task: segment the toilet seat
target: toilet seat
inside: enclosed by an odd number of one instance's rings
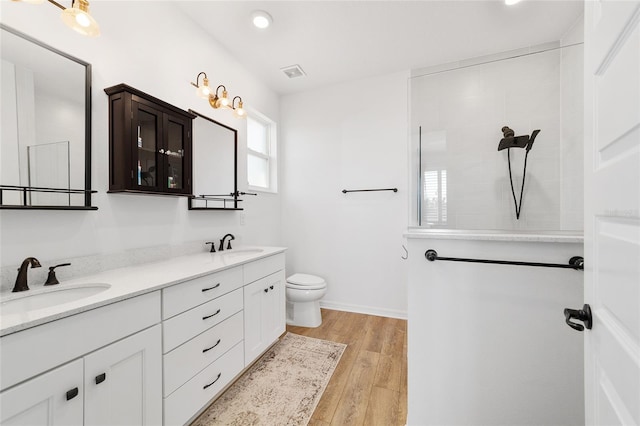
[[[326,282],[321,278],[313,275],[297,273],[287,278],[286,287],[291,289],[304,290],[318,290],[326,288]]]

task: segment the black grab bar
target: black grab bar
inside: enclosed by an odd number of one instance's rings
[[[436,251],[432,249],[430,249],[425,252],[425,258],[430,261],[440,260],[460,262],[481,263],[496,264],[513,265],[528,266],[541,267],[560,268],[567,269],[584,270],[584,259],[580,256],[575,256],[571,258],[567,264],[540,263],[536,262],[511,261],[499,260],[474,259],[466,258],[440,257]]]
[[[385,191],[389,191],[398,192],[398,189],[396,188],[385,188],[383,189],[367,189],[349,190],[343,189],[342,192],[344,194],[352,192],[366,192]]]

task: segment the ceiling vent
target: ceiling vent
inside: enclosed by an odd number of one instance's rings
[[[302,68],[298,65],[296,64],[294,65],[288,66],[281,69],[287,77],[292,78],[302,77],[306,75]]]

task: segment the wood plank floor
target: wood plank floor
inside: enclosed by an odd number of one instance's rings
[[[362,314],[322,309],[323,323],[319,328],[310,328],[287,326],[287,331],[302,335],[344,343],[348,345],[310,421],[309,426],[344,425],[391,426],[395,425],[402,426],[406,424],[407,402],[407,321],[403,320]]]

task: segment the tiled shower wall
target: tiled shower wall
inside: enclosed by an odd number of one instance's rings
[[[412,185],[418,195],[418,185],[424,195],[425,171],[431,180],[429,185],[431,203],[422,198],[420,226],[453,229],[554,230],[582,231],[582,176],[583,170],[582,139],[582,43],[571,40],[572,44],[552,43],[525,50],[458,64],[452,67],[414,71],[410,81],[412,150]],[[517,135],[529,134],[536,129],[541,130],[529,154],[520,219],[516,217],[508,170],[507,150],[496,151],[502,135],[501,127],[510,126]],[[512,149],[511,160],[516,198],[520,197],[525,153],[525,149]],[[419,195],[412,202],[412,216],[417,223]],[[419,139],[421,138],[421,174],[418,169]]]

